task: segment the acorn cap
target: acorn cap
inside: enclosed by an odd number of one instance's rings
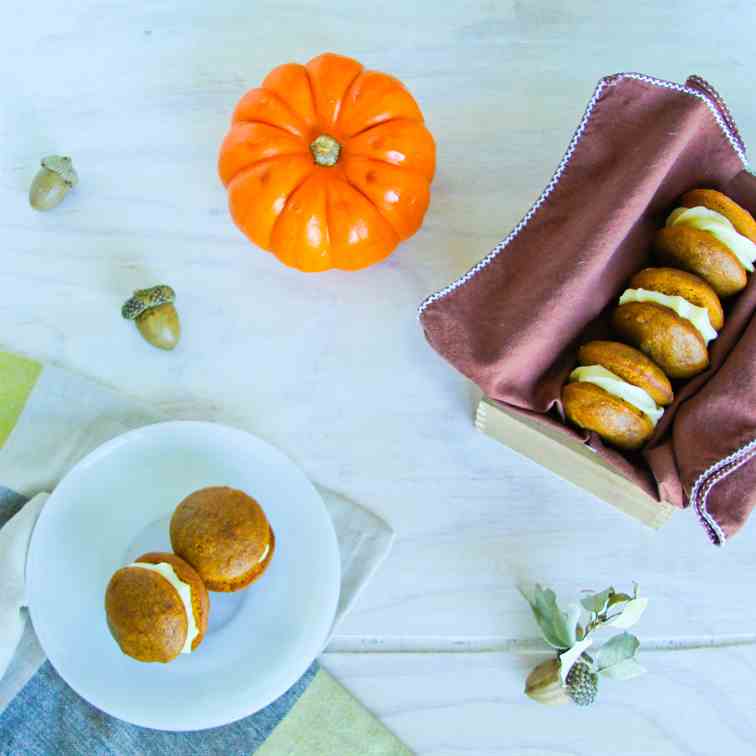
[[[175,292],[170,286],[164,285],[159,285],[148,289],[136,290],[131,298],[125,302],[122,308],[122,317],[129,320],[134,320],[149,309],[165,304],[171,304],[175,302]]]
[[[50,155],[41,159],[41,166],[46,169],[58,174],[65,183],[70,187],[74,187],[78,182],[78,176],[73,166],[71,158],[67,156]]]

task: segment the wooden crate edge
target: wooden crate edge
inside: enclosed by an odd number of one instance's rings
[[[571,483],[580,487],[651,529],[657,530],[666,524],[677,510],[668,503],[654,500],[597,458],[589,449],[567,439],[559,440],[530,425],[520,416],[508,412],[485,395],[479,402],[475,416],[475,426],[479,431],[540,464]]]

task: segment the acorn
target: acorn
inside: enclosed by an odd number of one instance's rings
[[[179,341],[181,330],[178,314],[174,306],[175,298],[175,291],[168,285],[159,285],[151,288],[135,291],[132,297],[123,304],[121,313],[124,318],[135,322],[140,333],[147,342],[158,348],[165,350],[173,350]]]
[[[29,194],[29,201],[33,209],[43,211],[52,209],[61,203],[68,192],[72,188],[78,183],[78,176],[74,168],[70,157],[64,156],[50,155],[41,159],[41,166],[32,183]]]
[[[532,699],[539,703],[550,705],[559,705],[573,702],[566,687],[562,683],[560,671],[560,662],[558,658],[552,658],[540,664],[531,671],[526,680],[525,693]]]

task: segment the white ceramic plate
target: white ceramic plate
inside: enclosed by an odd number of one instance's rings
[[[27,589],[32,620],[42,646],[56,670],[72,688],[97,708],[131,723],[164,730],[194,730],[223,725],[260,710],[287,690],[304,672],[325,645],[334,618],[340,583],[339,553],[331,520],[317,491],[298,468],[279,451],[245,432],[210,423],[170,422],[134,430],[105,444],[78,463],[57,487],[44,508],[33,533],[27,567]],[[276,534],[276,552],[265,575],[247,589],[233,594],[210,593],[211,613],[208,633],[199,649],[166,665],[140,663],[122,654],[107,629],[103,597],[112,572],[147,550],[170,550],[168,523],[176,504],[192,491],[210,485],[228,485],[248,492],[260,501]]]

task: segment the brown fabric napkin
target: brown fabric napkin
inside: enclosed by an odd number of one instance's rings
[[[726,305],[726,325],[711,350],[711,368],[678,390],[675,404],[668,409],[643,454],[625,455],[603,445],[599,437],[564,426],[559,390],[575,362],[576,347],[585,340],[608,335],[607,316],[631,274],[651,263],[651,239],[680,195],[697,185],[721,189],[756,214],[756,177],[747,172],[743,146],[730,112],[710,85],[694,76],[684,86],[638,74],[617,74],[601,80],[552,180],[521,222],[487,257],[457,281],[424,301],[419,314],[429,343],[455,367],[481,387],[490,397],[514,408],[537,413],[542,420],[583,441],[649,494],[681,507],[700,497],[700,477],[714,464],[739,450],[743,441],[756,437],[754,339],[751,349],[735,349],[752,318],[756,301],[756,276],[752,276],[748,289]],[[724,476],[708,490],[704,509],[696,503],[716,543],[741,525],[753,504],[753,483],[740,456],[740,468],[718,468]],[[680,409],[711,393],[710,386],[717,386],[728,406],[727,423],[710,402],[696,414]],[[686,421],[677,426],[678,411]]]

